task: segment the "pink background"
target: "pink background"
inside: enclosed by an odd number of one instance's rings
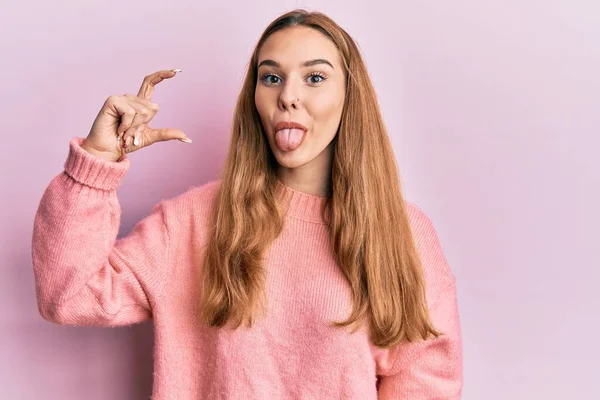
[[[248,58],[262,30],[277,15],[298,6],[321,10],[335,19],[355,38],[363,50],[395,148],[408,198],[422,207],[435,224],[448,259],[457,276],[464,341],[465,399],[600,399],[598,320],[600,165],[597,154],[600,117],[600,7],[596,1],[335,1],[169,2],[145,1],[42,2],[36,1],[5,2],[0,15],[2,89],[0,126],[3,139],[0,269],[0,392],[2,399],[148,399],[152,376],[152,330],[150,324],[118,329],[76,328],[48,324],[37,314],[30,254],[31,223],[44,188],[62,168],[72,136],[85,136],[103,101],[111,94],[136,93],[144,75],[163,68],[182,68],[184,73],[158,87],[154,100],[162,106],[154,125],[181,127],[195,143],[162,143],[132,155],[132,168],[119,191],[124,214],[122,236],[159,201],[214,178],[226,154],[233,108]]]

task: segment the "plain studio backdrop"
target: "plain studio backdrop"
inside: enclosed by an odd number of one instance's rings
[[[456,276],[463,333],[466,400],[549,399],[600,399],[598,318],[600,166],[598,159],[600,112],[600,7],[596,1],[350,1],[346,0],[300,1],[91,1],[50,2],[33,1],[5,2],[0,13],[2,170],[0,310],[0,394],[3,399],[148,399],[151,393],[153,332],[151,323],[122,328],[78,328],[53,325],[41,319],[36,306],[30,245],[34,214],[45,187],[62,170],[71,137],[85,137],[104,100],[111,94],[136,93],[144,76],[159,69],[182,68],[184,72],[158,86],[154,99],[162,107],[153,125],[182,128],[194,143],[161,143],[131,155],[132,167],[118,191],[123,210],[121,237],[159,201],[215,178],[226,156],[234,105],[251,51],[266,25],[281,13],[299,7],[326,12],[357,40],[370,72],[394,146],[407,198],[421,207],[433,221],[448,260]]]

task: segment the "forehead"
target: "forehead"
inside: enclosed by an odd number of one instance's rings
[[[334,43],[326,36],[322,33],[312,28],[300,26],[283,29],[270,35],[261,48],[258,57],[258,62],[267,59],[271,59],[280,63],[283,67],[287,66],[294,67],[305,61],[315,59],[323,58],[328,60],[334,64],[340,66],[339,56],[339,52]]]

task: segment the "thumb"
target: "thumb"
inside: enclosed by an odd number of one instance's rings
[[[167,141],[176,139],[183,142],[188,143],[192,143],[192,140],[186,136],[184,132],[180,130],[169,128],[161,128],[157,129],[153,129],[153,135],[152,135],[155,139],[155,141]]]

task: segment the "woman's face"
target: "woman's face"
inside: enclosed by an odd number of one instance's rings
[[[293,27],[284,29],[273,34],[264,42],[258,57],[258,75],[255,94],[255,103],[271,148],[280,166],[284,168],[298,168],[314,161],[320,164],[327,165],[331,158],[331,143],[337,132],[339,126],[345,98],[345,74],[341,65],[339,52],[333,42],[317,30],[305,27]]]

